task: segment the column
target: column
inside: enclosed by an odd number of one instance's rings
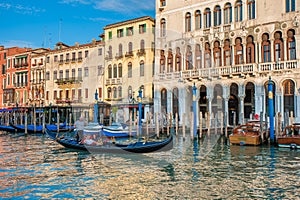
[[[245,42],[246,38],[243,38],[243,44],[242,42],[243,48],[243,64],[246,64],[246,40]]]
[[[272,39],[270,40],[271,46],[271,62],[275,62],[276,60],[274,52],[275,48],[274,50],[274,39]],[[273,65],[272,68],[270,69],[273,69]]]
[[[245,96],[243,95],[241,96],[239,96],[240,102],[240,113],[239,111],[240,115],[239,118],[239,122],[240,124],[244,124],[244,100]]]
[[[172,100],[172,96],[173,92],[171,90],[167,90],[167,113],[165,114],[172,112],[172,107],[173,103]]]
[[[258,41],[258,48],[256,52],[258,55],[258,61],[257,59],[258,63],[260,63],[262,62],[261,55],[261,50],[262,46],[261,45],[261,41]]]
[[[286,61],[288,60],[287,53],[287,37],[284,37],[283,39],[283,43],[284,55],[283,60]]]

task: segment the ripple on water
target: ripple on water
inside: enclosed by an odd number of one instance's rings
[[[299,186],[300,174],[300,156],[298,151],[282,150],[265,147],[250,147],[230,146],[224,139],[214,136],[205,139],[199,143],[193,143],[188,137],[184,140],[180,137],[176,138],[173,150],[165,152],[137,155],[132,154],[124,155],[101,154],[95,155],[83,152],[72,151],[62,147],[42,135],[23,135],[5,134],[0,136],[0,172],[1,176],[0,183],[0,198],[20,198],[67,199],[80,198],[103,199],[236,199],[240,198],[251,199],[298,199],[300,192]]]

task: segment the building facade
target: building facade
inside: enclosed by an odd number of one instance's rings
[[[153,88],[154,54],[154,19],[149,16],[133,19],[108,25],[104,27],[105,48],[105,81],[104,100],[108,102],[117,109],[114,114],[117,121],[128,121],[130,112],[135,113],[138,101],[137,96],[139,95],[138,91],[142,90],[143,118],[148,111],[150,111],[153,105]]]
[[[155,78],[154,82],[155,92],[155,112],[167,113],[178,113],[180,118],[192,111],[193,99],[193,84],[197,89],[196,97],[197,107],[197,112],[209,112],[212,116],[222,112],[227,116],[228,124],[241,123],[261,113],[265,116],[269,111],[267,87],[270,76],[273,84],[274,106],[275,112],[294,114],[295,119],[300,121],[300,78],[299,53],[300,49],[299,20],[300,0],[268,0],[264,1],[252,0],[225,0],[215,1],[193,0],[156,0],[156,35]]]
[[[69,46],[60,42],[56,44],[55,49],[46,54],[45,63],[46,67],[45,78],[46,82],[45,97],[45,106],[70,106],[76,108],[82,112],[83,112],[86,117],[91,116],[91,111],[90,107],[95,103],[95,94],[98,94],[98,99],[102,100],[102,87],[104,80],[103,74],[104,60],[104,43],[101,41],[96,41],[95,39],[90,43],[81,45],[77,43],[73,46]]]
[[[5,48],[2,45],[0,48],[0,63],[1,67],[0,82],[0,107],[3,108],[13,107],[17,105],[24,106],[26,105],[27,101],[26,102],[27,88],[28,82],[26,82],[26,79],[20,79],[20,73],[25,75],[27,70],[28,72],[30,60],[27,60],[30,54],[31,48],[21,48],[17,47]],[[21,94],[19,93],[22,89]],[[24,76],[21,77],[24,78]]]

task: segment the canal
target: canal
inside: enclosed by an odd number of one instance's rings
[[[85,152],[71,151],[57,144],[44,135],[31,135],[0,133],[0,199],[75,199],[79,198],[102,199],[237,199],[241,198],[250,199],[300,199],[300,152],[288,149],[280,149],[268,146],[250,147],[230,146],[226,138],[213,134],[207,136],[199,142],[184,138],[180,135],[175,138],[173,149],[167,152],[144,154],[127,154],[123,155],[101,154],[90,154]]]

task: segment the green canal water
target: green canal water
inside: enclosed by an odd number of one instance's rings
[[[250,147],[230,146],[225,138],[212,134],[198,142],[191,141],[188,137],[184,139],[181,135],[175,137],[174,147],[171,151],[146,154],[127,154],[123,155],[101,154],[91,154],[84,152],[72,151],[57,144],[44,135],[31,135],[0,133],[0,199],[242,199],[300,199],[300,152],[288,149],[280,149],[268,146],[256,147]]]

